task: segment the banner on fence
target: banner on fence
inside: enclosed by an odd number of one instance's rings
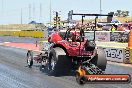
[[[110,41],[110,32],[101,31],[97,31],[96,34],[95,40],[97,41],[108,42]]]
[[[124,55],[123,57],[124,53],[124,49],[122,48],[104,48],[104,49],[106,56],[107,60],[119,62],[122,62],[123,64],[124,59]]]
[[[127,31],[123,32],[125,31],[121,32],[111,32],[110,35],[110,41],[121,42],[128,42],[129,36],[129,32],[125,32]]]

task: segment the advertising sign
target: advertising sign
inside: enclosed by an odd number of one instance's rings
[[[107,60],[119,62],[123,62],[124,58],[123,55],[124,55],[123,51],[124,53],[124,49],[119,48],[121,49],[117,48],[106,48],[104,49],[106,56]]]
[[[111,32],[110,35],[110,41],[121,42],[128,42],[129,36],[129,32],[123,32],[125,31],[121,32]]]
[[[97,30],[96,34],[96,38],[95,36],[96,41],[107,42],[111,41],[110,40],[110,32],[101,31],[100,33],[100,31],[98,32]]]

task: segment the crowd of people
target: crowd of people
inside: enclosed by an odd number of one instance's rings
[[[63,30],[67,28],[81,28],[85,30],[86,31],[92,31],[97,30],[102,31],[100,30],[105,31],[127,31],[131,29],[132,27],[132,22],[120,23],[113,23],[101,22],[97,22],[95,25],[95,22],[90,22],[83,24],[83,25],[78,23],[78,24],[72,26],[62,27],[64,26],[60,27],[58,25],[58,28],[54,27],[51,27],[47,29],[51,31],[52,30],[59,30],[57,29],[62,30]]]

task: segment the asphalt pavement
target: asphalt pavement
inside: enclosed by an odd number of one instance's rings
[[[45,39],[41,38],[37,38],[27,37],[21,37],[7,36],[0,36],[0,40],[1,44],[3,42],[10,42],[23,43],[36,43],[36,41],[43,41]]]
[[[0,88],[132,88],[132,83],[128,84],[86,84],[82,86],[76,83],[75,77],[73,76],[69,76],[57,77],[49,76],[44,72],[40,71],[39,68],[40,65],[35,63],[32,69],[28,68],[26,62],[26,54],[27,50],[22,49],[18,49],[5,46],[0,46]],[[132,75],[132,67],[122,66],[115,64],[111,64],[111,63],[107,65],[106,73],[111,74],[128,74]]]

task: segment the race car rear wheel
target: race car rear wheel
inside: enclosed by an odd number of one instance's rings
[[[72,65],[71,67],[72,63],[71,59],[67,56],[65,52],[62,48],[56,47],[57,48],[53,48],[50,52],[49,57],[49,70],[51,75],[57,76],[61,76],[68,75],[70,73],[71,69]]]
[[[100,47],[98,47],[97,51],[97,55],[93,57],[93,60],[92,58],[91,62],[98,67],[103,71],[105,71],[107,63],[107,61],[104,49]]]

